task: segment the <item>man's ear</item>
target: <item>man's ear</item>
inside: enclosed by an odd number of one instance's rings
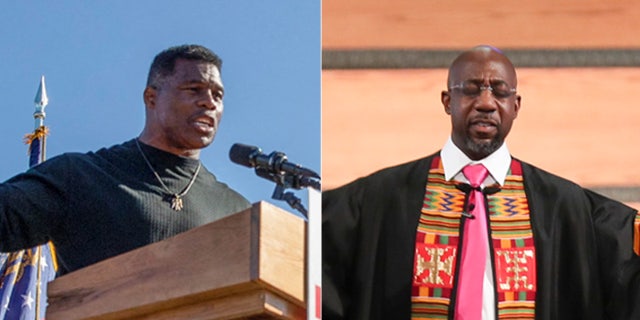
[[[143,94],[143,99],[146,106],[146,107],[151,108],[155,108],[156,99],[157,95],[157,90],[150,86],[147,86],[144,91]]]
[[[441,94],[441,101],[443,105],[445,113],[446,112],[449,116],[451,113],[450,106],[450,101],[451,97],[448,91],[442,91]]]
[[[517,118],[517,116],[521,106],[521,96],[517,94],[514,106],[514,113]]]

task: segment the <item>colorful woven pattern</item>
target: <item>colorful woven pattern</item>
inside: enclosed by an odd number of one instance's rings
[[[417,231],[435,235],[439,234],[453,236],[458,236],[459,230],[460,212],[462,211],[466,194],[454,188],[451,183],[444,180],[444,173],[442,168],[437,168],[430,171],[422,212],[427,214],[421,215]]]
[[[454,187],[456,182],[449,182],[445,180],[440,158],[436,157],[433,161],[425,191],[425,197],[417,231],[412,298],[412,319],[448,319],[450,300],[456,281],[455,271],[460,229],[460,216],[463,210],[465,194]],[[498,319],[535,319],[534,308],[536,288],[535,250],[529,216],[529,209],[524,189],[520,163],[514,160],[504,185],[498,193],[488,196],[488,203],[490,214],[491,243],[493,248],[495,265],[495,288],[498,294]]]

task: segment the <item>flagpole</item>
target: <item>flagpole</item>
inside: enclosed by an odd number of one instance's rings
[[[41,78],[39,87],[34,100],[35,106],[34,118],[35,122],[35,126],[33,135],[35,139],[32,141],[40,140],[38,145],[39,151],[36,159],[32,159],[30,155],[30,167],[38,163],[43,162],[46,158],[45,152],[46,128],[44,125],[44,120],[46,116],[45,109],[48,103],[48,99],[46,91],[45,80],[44,74]],[[40,245],[36,250],[37,256],[37,261],[36,265],[37,269],[36,294],[35,305],[35,319],[39,320],[40,314],[42,287],[41,289],[42,277],[42,250]]]
[[[46,132],[44,124],[44,120],[46,116],[45,109],[48,103],[48,98],[46,90],[45,81],[44,75],[42,75],[38,89],[34,100],[35,106],[35,111],[33,115],[35,123],[34,132],[40,139],[39,149],[39,158],[37,162],[38,163],[43,161],[47,158],[45,154],[46,150],[45,146]],[[38,131],[42,131],[40,135]]]

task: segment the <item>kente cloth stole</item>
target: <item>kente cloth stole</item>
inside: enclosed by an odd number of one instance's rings
[[[460,233],[463,228],[461,215],[464,205],[465,193],[455,188],[455,181],[446,181],[440,157],[436,156],[433,161],[429,172],[424,201],[417,230],[412,291],[412,319],[448,319],[452,295],[456,292],[457,278],[457,263],[461,250],[458,246]],[[493,257],[494,285],[497,292],[496,298],[498,319],[534,319],[534,306],[536,291],[536,261],[533,236],[529,216],[529,208],[524,189],[521,164],[513,159],[506,180],[500,191],[487,197],[490,229],[490,256]]]

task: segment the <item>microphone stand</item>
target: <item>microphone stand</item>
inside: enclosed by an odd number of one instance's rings
[[[272,199],[286,201],[290,206],[298,211],[307,219],[308,212],[302,203],[301,199],[292,192],[285,192],[286,189],[292,188],[298,190],[306,187],[310,187],[320,191],[320,181],[314,179],[310,177],[299,174],[281,173],[272,173],[263,168],[256,167],[255,173],[259,176],[272,181],[276,183],[276,186],[272,195]]]

